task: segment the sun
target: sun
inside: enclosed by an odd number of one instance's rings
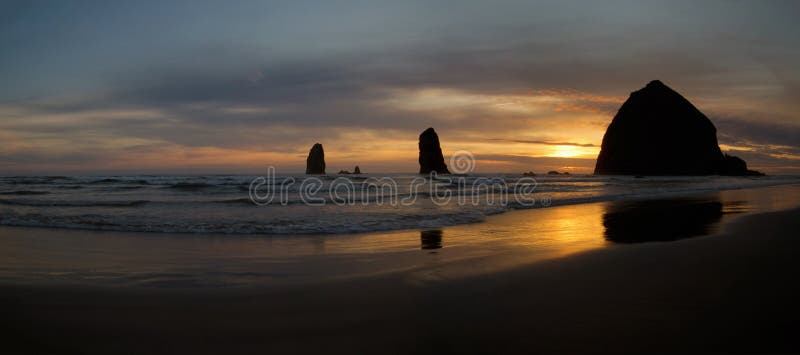
[[[547,156],[554,157],[569,158],[579,156],[583,154],[579,147],[566,145],[558,145],[553,147],[553,151]]]

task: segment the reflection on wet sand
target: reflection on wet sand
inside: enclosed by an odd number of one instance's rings
[[[438,249],[442,248],[442,238],[443,230],[425,230],[420,232],[421,245],[421,249],[424,250]]]
[[[603,216],[604,234],[606,240],[618,243],[630,243],[660,241],[669,241],[710,234],[714,232],[717,225],[723,215],[723,204],[717,194],[700,198],[685,198],[665,200],[625,201],[608,204]]]

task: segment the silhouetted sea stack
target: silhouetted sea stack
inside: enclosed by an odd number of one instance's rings
[[[428,174],[434,171],[439,174],[450,174],[444,160],[438,136],[433,128],[429,128],[420,134],[419,139],[419,154],[420,174]]]
[[[353,174],[361,174],[361,171],[359,166],[355,166]]]
[[[744,160],[722,154],[717,142],[716,129],[711,121],[685,98],[658,80],[653,80],[643,89],[633,92],[619,110],[609,126],[604,136],[600,153],[596,163],[595,174],[646,175],[760,175],[760,173],[747,170]]]
[[[307,163],[306,174],[325,174],[325,170],[324,151],[322,146],[320,143],[316,143],[311,149],[307,158]]]

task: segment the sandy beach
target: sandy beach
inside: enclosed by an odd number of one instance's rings
[[[800,1],[319,1],[69,1],[0,1],[0,282],[0,355],[486,354],[800,354],[800,261]]]
[[[625,208],[625,203],[566,206],[504,214],[475,225],[446,228],[439,234],[414,235],[413,246],[392,245],[392,251],[372,252],[370,260],[346,246],[347,253],[333,255],[336,260],[354,259],[343,269],[298,276],[303,282],[258,282],[223,286],[141,284],[137,286],[86,280],[41,280],[23,283],[8,280],[9,266],[4,265],[6,279],[1,287],[4,348],[8,354],[34,354],[287,353],[351,352],[364,353],[608,353],[631,352],[664,353],[748,353],[791,353],[800,350],[795,334],[798,319],[797,292],[793,279],[799,269],[796,258],[800,210],[795,205],[797,186],[718,192],[710,203],[719,203],[720,214],[680,221],[655,208],[636,206],[637,218],[625,230],[679,225],[692,234],[674,242],[618,243],[609,241],[609,223]],[[603,242],[564,244],[532,259],[518,239],[476,255],[471,249],[485,250],[488,246],[468,239],[459,242],[453,233],[463,228],[479,232],[551,213],[563,214],[583,211],[583,217],[608,228],[599,230],[588,222],[549,231],[561,236],[585,233],[584,238]],[[318,264],[321,270],[328,266],[326,259],[300,253],[292,262]],[[433,267],[429,259],[410,258],[415,267],[395,261],[408,255],[412,247],[419,258],[446,256]],[[708,210],[708,199],[695,196],[687,211]],[[372,268],[374,272],[353,273],[349,268]],[[655,220],[644,211],[660,216],[661,226],[652,224]],[[402,239],[408,231],[384,237]],[[458,252],[447,258],[449,245]],[[158,257],[169,258],[168,249]]]

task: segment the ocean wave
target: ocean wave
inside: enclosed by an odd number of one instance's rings
[[[0,192],[0,195],[41,195],[50,194],[50,192],[48,191],[44,191],[24,190],[19,190],[15,191],[10,191]]]
[[[90,181],[86,184],[94,185],[95,184],[125,184],[146,185],[150,185],[149,181],[142,179],[138,179],[130,180],[132,179],[109,178],[102,179]]]
[[[140,185],[122,185],[120,186],[111,186],[93,190],[96,191],[107,191],[111,192],[116,191],[123,191],[138,190],[146,188],[146,186]]]
[[[134,207],[143,205],[151,202],[147,200],[123,201],[88,201],[36,200],[10,199],[0,199],[0,204],[4,205],[38,207]]]
[[[424,214],[411,214],[388,219],[363,218],[359,219],[322,219],[309,217],[300,219],[281,219],[269,221],[242,220],[236,221],[208,221],[193,223],[170,221],[156,221],[144,218],[140,219],[136,218],[94,214],[63,216],[51,216],[40,214],[8,214],[0,216],[0,225],[15,226],[95,230],[130,232],[213,234],[248,235],[305,235],[355,233],[418,228],[435,228],[483,221],[490,214],[477,211],[455,211],[448,213]]]
[[[0,183],[8,184],[13,185],[32,185],[47,184],[52,183],[58,181],[62,182],[65,181],[73,180],[73,178],[64,176],[12,176],[8,177],[0,177]]]
[[[520,185],[519,177],[508,177],[508,187],[489,187],[489,191],[473,191],[469,183],[485,177],[472,176],[456,181],[448,189],[452,202],[442,207],[430,199],[434,196],[423,186],[414,194],[408,186],[419,175],[394,175],[400,191],[389,192],[359,189],[359,182],[347,201],[333,199],[331,183],[325,183],[315,195],[324,199],[326,207],[306,206],[297,191],[300,183],[309,177],[292,176],[297,181],[289,192],[287,206],[282,206],[279,194],[265,209],[259,209],[248,197],[250,176],[169,177],[92,177],[76,178],[72,181],[54,179],[46,188],[4,186],[0,203],[0,224],[8,225],[146,232],[248,234],[336,234],[414,228],[427,228],[479,221],[490,215],[516,209],[645,198],[658,198],[722,190],[760,187],[800,182],[798,177],[738,178],[724,177],[656,177],[652,178],[577,176],[555,180],[537,179],[538,185],[531,197],[536,199],[534,204],[518,203],[509,193],[507,205],[493,205],[486,196],[497,202],[498,193],[511,192]],[[466,204],[458,205],[460,196],[465,196]],[[477,204],[467,196],[480,196]],[[343,196],[345,191],[332,188]],[[47,191],[42,198],[34,196]],[[72,192],[71,188],[87,188]],[[396,202],[416,202],[410,205]]]
[[[165,188],[178,190],[191,191],[203,190],[206,189],[213,188],[220,185],[209,184],[207,183],[199,183],[181,182],[166,186]]]
[[[254,205],[254,202],[249,198],[235,198],[237,199],[233,199],[221,200],[213,201],[213,203],[230,204],[245,204]]]

